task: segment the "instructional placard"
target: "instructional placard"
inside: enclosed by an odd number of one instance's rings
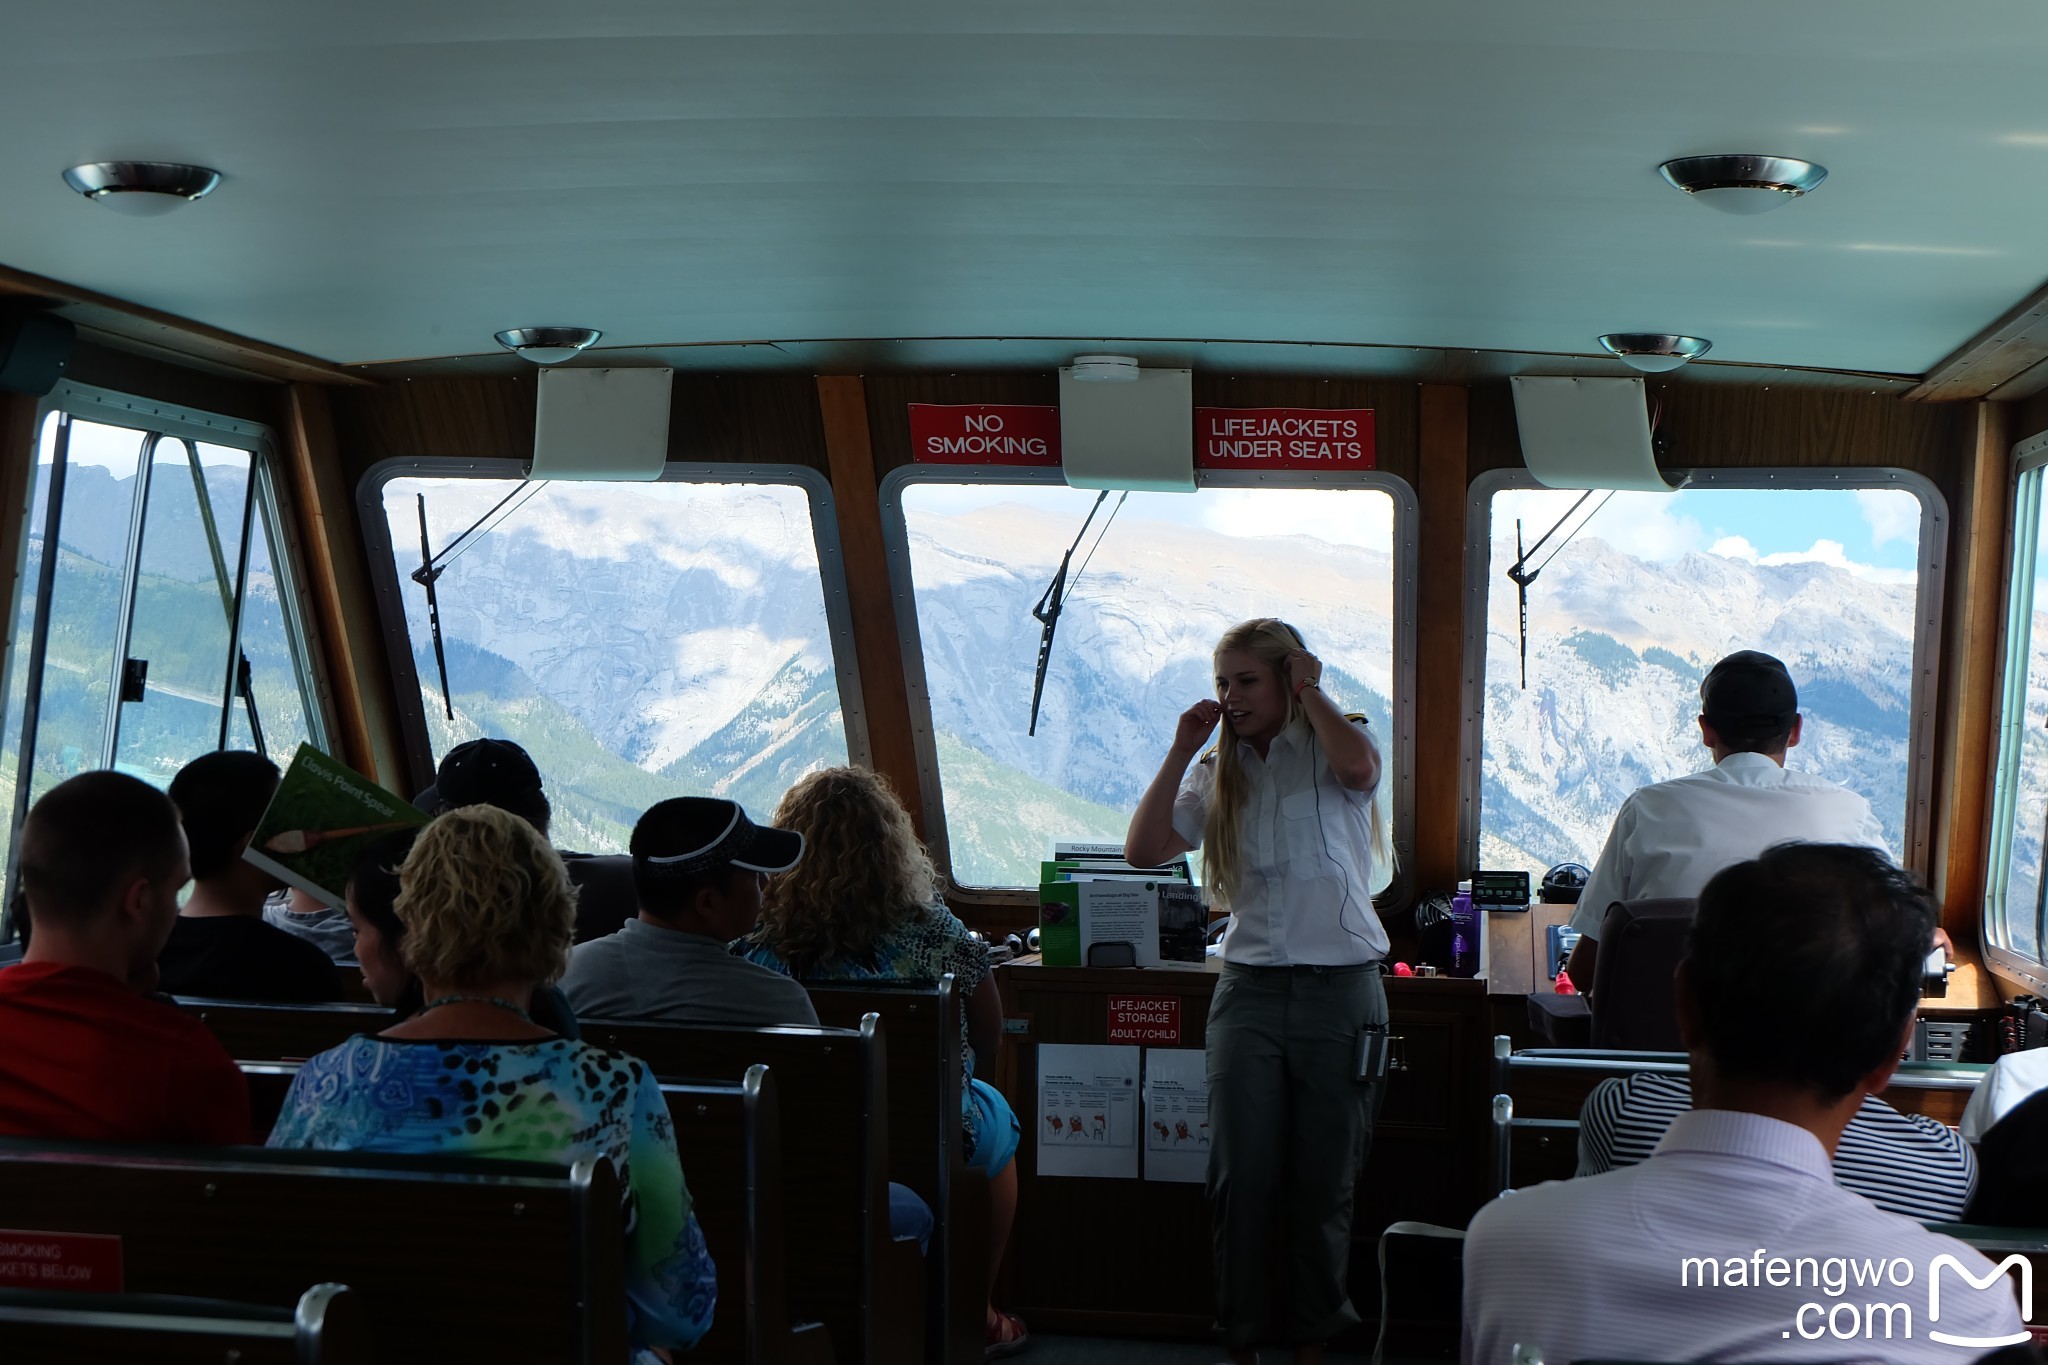
[[[1144,1178],[1153,1181],[1196,1183],[1205,1182],[1210,1149],[1210,1133],[1205,1052],[1200,1050],[1149,1048],[1144,1053],[1146,1134]]]
[[[1039,1175],[1136,1179],[1140,1175],[1139,1110],[1140,1048],[1133,1046],[1047,1044],[1037,1048],[1039,1087],[1037,1142]]]

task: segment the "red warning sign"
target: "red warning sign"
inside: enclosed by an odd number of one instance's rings
[[[4,1229],[0,1229],[0,1287],[107,1293],[117,1293],[123,1289],[122,1243],[119,1236]]]
[[[1176,996],[1111,996],[1107,998],[1108,1018],[1108,1042],[1112,1044],[1139,1044],[1161,1046],[1178,1046],[1181,1041],[1180,999]]]
[[[1220,408],[1200,407],[1195,411],[1196,467],[1205,469],[1294,470],[1316,471],[1371,470],[1376,460],[1374,412],[1369,409]]]
[[[908,405],[914,460],[927,463],[1027,466],[1058,466],[1060,462],[1060,414],[1057,405],[944,405],[915,403]]]

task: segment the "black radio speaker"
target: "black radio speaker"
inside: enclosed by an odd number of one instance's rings
[[[0,391],[43,396],[55,386],[72,352],[76,330],[71,322],[39,308],[18,304],[0,306]]]

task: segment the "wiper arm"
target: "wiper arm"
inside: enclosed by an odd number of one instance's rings
[[[1063,555],[1052,582],[1031,613],[1043,626],[1036,667],[1027,735],[1034,737],[1057,624],[1068,594],[1067,577],[1072,558],[1110,491],[1106,489],[1101,491],[1073,542]],[[1077,584],[1129,493],[1125,490],[1112,511],[1088,556],[1074,577]]]
[[[1582,493],[1567,512],[1531,546],[1523,550],[1521,520],[1517,519],[1517,561],[1506,570],[1506,576],[1517,585],[1520,647],[1521,689],[1527,690],[1528,606],[1528,587],[1568,544],[1604,507],[1616,490],[1609,490],[1590,514],[1561,541],[1540,564],[1531,567],[1529,562],[1550,538],[1570,520],[1593,494],[1593,489]]]
[[[436,584],[446,565],[436,565],[431,550],[423,493],[417,496],[422,565],[410,576],[424,588],[431,635],[446,715],[450,721],[454,720],[442,628],[439,617]]]
[[[505,520],[544,486],[547,481],[524,480],[480,518],[457,536],[437,555],[431,549],[423,494],[417,495],[421,546],[421,566],[409,576],[425,590],[431,633],[447,719],[454,720],[442,628],[439,619],[436,583],[452,562]]]

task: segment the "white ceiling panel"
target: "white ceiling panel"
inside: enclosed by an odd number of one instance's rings
[[[340,362],[477,353],[499,328],[557,321],[598,327],[618,346],[838,338],[1038,336],[1370,343],[1584,353],[1603,330],[1683,331],[1712,338],[1716,360],[1921,373],[2048,276],[2048,9],[2032,1],[1646,4],[1637,0],[1459,3],[747,3],[201,3],[197,0],[4,1],[0,19],[0,261]],[[1688,203],[1655,175],[1660,160],[1716,150],[1809,156],[1832,173],[1811,197],[1759,218],[1731,218]],[[212,198],[164,219],[130,220],[84,202],[58,179],[69,163],[112,158],[193,160],[225,172]]]

